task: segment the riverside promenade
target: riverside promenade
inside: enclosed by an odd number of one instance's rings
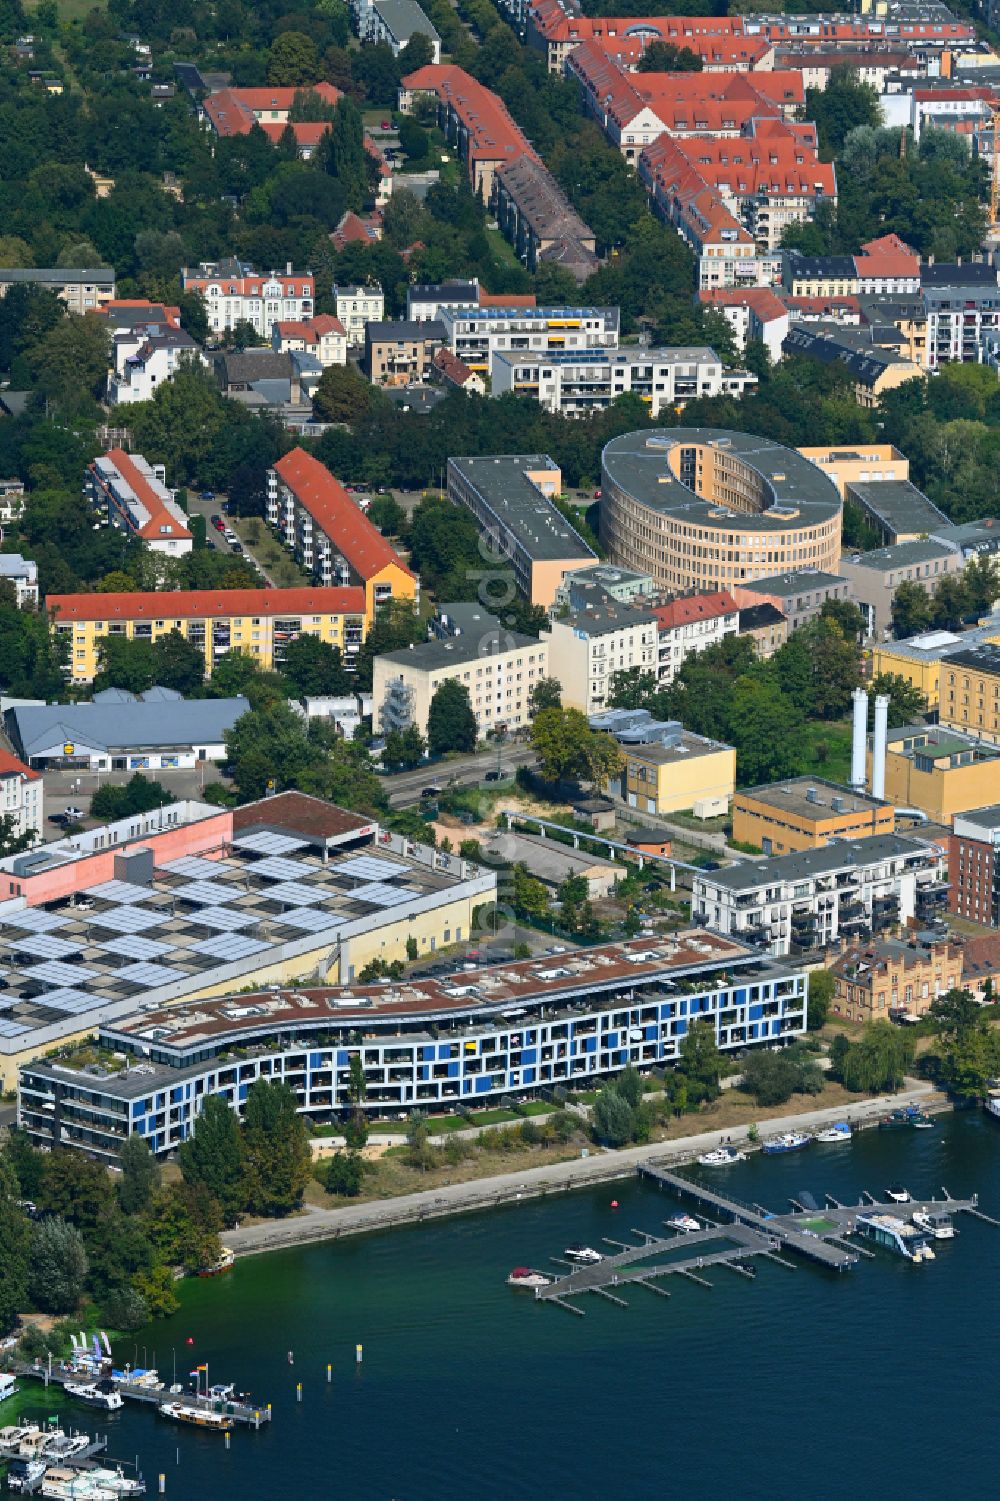
[[[412,1194],[354,1203],[349,1201],[330,1209],[310,1207],[291,1218],[225,1231],[225,1242],[238,1258],[293,1246],[420,1223],[458,1213],[478,1211],[632,1176],[641,1164],[653,1158],[662,1167],[680,1165],[730,1139],[735,1146],[748,1145],[747,1127],[733,1127],[620,1150],[590,1149],[589,1155],[535,1168],[517,1168],[506,1174],[445,1185]],[[761,1118],[756,1124],[762,1137],[776,1130],[817,1129],[838,1120],[847,1120],[859,1127],[874,1124],[891,1109],[919,1103],[925,1106],[937,1092],[930,1083],[911,1080],[899,1094],[795,1114]]]

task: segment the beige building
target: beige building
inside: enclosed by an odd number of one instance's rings
[[[364,285],[334,285],[333,292],[336,318],[346,331],[348,344],[353,347],[364,346],[366,324],[384,319],[385,309],[384,292],[379,284]]]
[[[622,746],[623,768],[619,779],[609,785],[609,791],[640,813],[661,816],[677,811],[692,810],[696,816],[710,817],[727,812],[735,788],[736,752],[733,748],[680,729],[668,742]]]
[[[0,298],[14,285],[36,285],[56,293],[66,305],[70,312],[81,315],[103,307],[115,298],[115,272],[113,267],[81,268],[0,268]]]
[[[365,344],[364,369],[372,383],[382,385],[402,385],[424,380],[431,371],[436,353],[445,341],[444,329],[440,322],[401,321],[367,323],[363,340]]]
[[[799,447],[798,452],[815,464],[834,482],[843,501],[848,484],[893,480],[904,481],[909,479],[909,460],[891,444],[878,444],[866,443],[849,447],[813,446]]]
[[[386,654],[374,658],[373,695],[375,729],[382,734],[416,725],[422,735],[427,735],[428,716],[435,693],[442,683],[454,680],[466,687],[481,738],[498,727],[510,731],[526,726],[530,719],[528,700],[533,685],[549,674],[547,641],[488,627],[483,634],[461,635]]]
[[[547,454],[448,459],[447,488],[449,499],[468,508],[491,544],[484,547],[484,574],[497,580],[497,592],[512,570],[514,587],[533,603],[549,609],[565,576],[579,568],[589,568],[597,561],[594,552],[552,502],[562,490],[561,470]],[[504,602],[502,598],[486,606],[499,609]]]
[[[578,709],[588,715],[600,713],[608,707],[615,673],[636,669],[656,675],[658,668],[658,633],[656,616],[650,612],[608,599],[552,619],[546,637],[549,648],[549,672],[562,686],[562,702],[565,707]]]

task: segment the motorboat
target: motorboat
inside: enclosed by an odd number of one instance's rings
[[[41,1495],[56,1501],[116,1501],[116,1492],[98,1483],[89,1471],[60,1467],[53,1467],[46,1470],[41,1482]]]
[[[820,1143],[838,1143],[851,1141],[853,1133],[850,1124],[844,1120],[823,1129],[816,1134],[815,1140]]]
[[[766,1154],[777,1154],[801,1149],[810,1143],[812,1139],[808,1134],[802,1132],[790,1131],[770,1138],[765,1138],[762,1144],[762,1151]]]
[[[40,1480],[44,1476],[47,1466],[45,1460],[35,1459],[14,1459],[9,1462],[6,1475],[7,1490],[16,1493],[32,1493],[36,1491]]]
[[[517,1267],[512,1270],[507,1279],[507,1285],[520,1289],[534,1290],[549,1286],[552,1279],[540,1271],[526,1267]]]
[[[217,1275],[231,1268],[235,1261],[235,1252],[230,1248],[223,1245],[220,1249],[220,1255],[217,1261],[206,1267],[199,1269],[197,1275],[202,1278]]]
[[[904,1185],[894,1182],[887,1187],[886,1192],[889,1199],[896,1203],[907,1203],[911,1202],[911,1195]]]
[[[906,1129],[911,1127],[912,1121],[909,1112],[904,1109],[896,1109],[879,1120],[879,1129],[891,1130],[896,1129]]]
[[[593,1265],[604,1259],[601,1253],[590,1247],[577,1243],[565,1248],[564,1255],[566,1259],[583,1265]]]
[[[158,1408],[159,1415],[176,1422],[221,1431],[231,1431],[235,1425],[231,1416],[188,1403],[176,1401],[161,1403]]]
[[[0,1402],[13,1395],[19,1390],[15,1376],[8,1373],[2,1373],[0,1376]]]
[[[117,1497],[131,1497],[145,1494],[147,1484],[140,1478],[126,1475],[120,1465],[113,1469],[97,1465],[87,1472],[96,1483],[110,1491]]]
[[[40,1450],[40,1456],[52,1463],[62,1463],[80,1456],[90,1449],[92,1442],[88,1435],[79,1433],[67,1434],[64,1430],[57,1428],[50,1431],[48,1435],[44,1435]]]
[[[925,1112],[918,1110],[914,1110],[911,1114],[911,1124],[914,1129],[927,1130],[934,1129],[935,1123]]]
[[[105,1380],[97,1383],[83,1383],[67,1382],[63,1385],[66,1393],[93,1406],[100,1407],[107,1411],[120,1410],[124,1405],[124,1400],[121,1394],[110,1381]]]
[[[983,1102],[985,1112],[996,1119],[1000,1119],[1000,1090],[993,1089],[988,1095]]]
[[[0,1428],[0,1456],[7,1458],[35,1458],[43,1437],[40,1425],[33,1423],[10,1425]]]
[[[701,1226],[698,1220],[684,1212],[680,1212],[670,1217],[666,1222],[668,1227],[684,1233],[693,1233],[701,1230]]]
[[[926,1209],[914,1211],[911,1217],[913,1224],[930,1235],[933,1239],[942,1240],[954,1238],[956,1231],[950,1213],[943,1210]]]
[[[725,1146],[707,1152],[699,1156],[697,1160],[700,1165],[711,1166],[726,1166],[737,1162],[746,1160],[746,1155],[730,1146]]]

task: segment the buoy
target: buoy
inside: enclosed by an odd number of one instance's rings
[[[287,1354],[287,1360],[289,1365],[294,1365],[294,1354],[292,1350],[289,1350]]]
[[[363,1358],[363,1345],[359,1342],[356,1346],[356,1363],[361,1365]]]
[[[610,1204],[611,1210],[617,1210],[619,1207],[619,1202],[615,1199],[613,1199]]]
[[[194,1343],[193,1337],[188,1337],[185,1343],[189,1346],[192,1346]]]

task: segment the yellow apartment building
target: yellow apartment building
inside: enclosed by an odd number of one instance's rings
[[[939,714],[940,723],[965,731],[993,744],[1000,744],[1000,645],[985,645],[978,648],[954,653],[942,663]]]
[[[743,789],[735,794],[732,805],[733,841],[755,845],[768,855],[819,848],[833,838],[859,838],[895,833],[895,810],[890,803],[836,783],[813,777],[800,777],[784,782]]]
[[[46,600],[51,624],[58,640],[66,639],[66,672],[72,683],[90,683],[98,672],[100,642],[111,636],[154,641],[175,630],[204,652],[206,675],[210,676],[215,662],[230,650],[241,650],[254,658],[263,669],[280,668],[288,642],[302,635],[311,635],[341,650],[347,665],[361,648],[369,621],[364,588],[358,587],[165,591],[52,595]]]
[[[1000,776],[1000,749],[944,726],[913,725],[889,731],[886,759],[885,797],[898,807],[915,807],[927,813],[932,822],[948,825],[955,814],[967,812],[996,802]],[[868,749],[867,764],[870,779],[872,752]]]
[[[609,791],[643,814],[661,815],[690,809],[700,816],[710,817],[726,812],[735,789],[736,753],[734,748],[695,735],[685,730],[679,733],[672,744],[659,743],[622,746],[623,768],[620,779],[610,784]]]

